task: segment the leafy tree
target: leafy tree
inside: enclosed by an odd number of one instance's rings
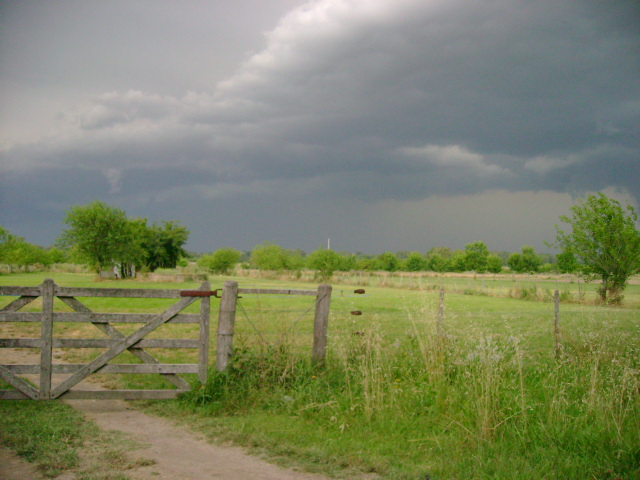
[[[73,248],[80,257],[99,273],[114,266],[125,245],[128,243],[129,226],[125,212],[119,208],[111,207],[101,201],[95,201],[87,205],[73,207],[67,212],[64,222],[70,228],[64,229],[58,241],[61,246],[68,248]]]
[[[511,270],[518,273],[536,273],[539,271],[542,264],[542,258],[536,254],[534,246],[522,246],[522,253],[514,253],[509,256],[507,263]]]
[[[251,266],[262,270],[281,271],[287,268],[286,252],[281,246],[267,242],[264,242],[253,249],[250,259]]]
[[[406,261],[406,270],[413,272],[422,271],[427,269],[427,259],[419,252],[415,251],[410,253]]]
[[[125,228],[125,233],[122,239],[116,250],[115,263],[119,268],[121,278],[127,278],[135,276],[136,271],[141,270],[143,266],[146,266],[147,254],[145,246],[150,234],[146,219],[141,218],[139,219],[128,219]]]
[[[395,254],[391,252],[386,252],[377,256],[375,263],[377,269],[392,272],[397,270],[400,264],[399,260]]]
[[[432,271],[437,272],[444,272],[453,270],[451,259],[446,257],[438,253],[430,255],[427,259],[427,268]]]
[[[147,237],[142,246],[146,252],[146,259],[145,263],[151,271],[161,268],[176,268],[177,264],[181,257],[188,255],[184,247],[190,234],[189,230],[178,222],[170,221],[163,221],[161,226],[155,223],[148,229]]]
[[[582,265],[582,275],[588,282],[599,278],[602,283],[599,293],[603,302],[615,304],[622,302],[622,294],[630,276],[640,272],[640,233],[636,226],[638,217],[633,207],[629,205],[625,208],[616,200],[601,193],[590,195],[571,208],[572,215],[559,218],[571,227],[571,232],[565,232],[556,226],[557,234],[556,245],[574,254]]]
[[[489,254],[487,258],[487,270],[491,273],[501,273],[503,266],[503,261],[501,257],[497,254]]]
[[[466,252],[464,251],[458,250],[453,253],[450,261],[451,263],[451,267],[449,271],[459,272],[463,272],[468,269],[467,264],[468,264]]]
[[[242,256],[241,252],[230,247],[220,249],[211,254],[205,255],[198,260],[198,264],[206,268],[215,273],[226,274],[239,262]]]
[[[485,243],[481,241],[479,241],[465,245],[465,269],[468,271],[475,271],[479,273],[484,273],[487,269],[487,262],[489,254],[489,251]]]
[[[349,271],[358,269],[358,257],[350,252],[340,252],[342,259],[341,266],[337,270],[344,271]]]
[[[27,268],[34,265],[49,266],[52,262],[52,257],[44,248],[27,242],[21,237],[17,236],[0,226],[0,263],[5,263],[11,267],[15,266],[19,268]]]
[[[300,271],[305,268],[306,261],[305,256],[306,254],[303,250],[298,249],[294,250],[284,250],[284,268],[287,270]]]
[[[311,253],[307,259],[307,266],[312,269],[316,270],[318,277],[324,281],[329,280],[335,271],[339,270],[343,267],[344,257],[338,253],[330,249],[321,248]]]

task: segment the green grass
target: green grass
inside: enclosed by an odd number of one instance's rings
[[[65,403],[59,402],[0,401],[0,443],[11,448],[30,462],[34,463],[41,474],[46,478],[55,478],[66,472],[73,472],[77,480],[131,480],[125,472],[139,466],[150,465],[151,461],[142,459],[132,460],[129,456],[130,449],[136,445],[118,432],[103,432],[92,422],[85,420],[82,414]]]
[[[491,296],[477,288],[447,289],[445,300],[444,335],[438,335],[439,287],[418,289],[404,278],[404,288],[368,285],[366,296],[353,295],[354,284],[334,284],[330,319],[328,358],[324,369],[310,363],[314,297],[243,295],[236,319],[236,355],[233,368],[223,374],[211,369],[209,381],[178,401],[148,402],[148,409],[188,423],[214,439],[230,440],[268,454],[283,463],[303,464],[307,470],[324,472],[339,478],[353,478],[371,472],[385,479],[510,479],[640,479],[640,304],[636,297],[637,285],[631,285],[623,308],[571,302],[560,305],[562,356],[556,360],[554,345],[554,306],[545,295],[535,294],[536,301],[513,295]],[[235,277],[241,287],[268,286],[272,287],[315,288],[308,283]],[[102,282],[54,276],[63,287],[77,281],[77,286],[124,286],[126,282]],[[38,285],[45,276],[25,275],[0,277],[4,284]],[[143,307],[108,300],[99,306],[114,312]],[[555,279],[536,277],[536,293],[555,288]],[[168,361],[184,361],[189,355],[180,351],[157,352]],[[215,321],[218,303],[212,300],[212,359],[215,359]],[[131,287],[190,288],[195,285],[152,285],[129,281]],[[139,377],[120,376],[121,385],[138,388]],[[86,334],[87,326],[68,324],[66,333]],[[159,388],[154,376],[146,376],[144,388]],[[211,288],[220,288],[224,279],[216,277]],[[144,305],[144,309],[162,309],[164,305]],[[355,309],[363,312],[360,316],[350,315]]]

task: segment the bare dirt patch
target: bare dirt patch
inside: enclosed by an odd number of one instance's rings
[[[325,477],[280,467],[246,453],[242,448],[213,445],[202,436],[164,419],[145,414],[123,400],[67,400],[68,404],[83,412],[88,419],[93,420],[102,430],[123,432],[135,447],[126,453],[134,460],[127,465],[125,474],[132,479],[141,480],[329,480]],[[8,449],[0,447],[0,480],[33,480],[41,478],[32,465],[22,460]],[[37,355],[22,350],[0,349],[0,364],[37,363]],[[73,471],[61,475],[58,480],[73,480],[78,477]],[[91,454],[83,452],[83,463],[91,461]],[[84,383],[82,388],[100,388],[93,383]]]

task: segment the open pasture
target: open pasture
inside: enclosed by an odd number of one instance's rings
[[[440,301],[438,288],[393,288],[387,286],[366,286],[366,295],[354,295],[358,282],[334,283],[329,326],[329,350],[326,368],[316,368],[310,363],[314,297],[271,295],[245,295],[239,301],[236,319],[236,357],[233,369],[221,375],[212,369],[210,380],[179,401],[153,402],[147,408],[185,422],[213,437],[228,439],[263,450],[285,462],[295,462],[336,477],[353,478],[363,472],[387,479],[487,479],[640,479],[640,307],[636,302],[638,285],[629,286],[626,306],[616,308],[570,302],[560,304],[562,355],[555,359],[553,302],[489,295],[475,288],[459,292],[445,284],[444,321],[439,335]],[[135,288],[195,288],[197,284],[170,285],[124,281],[93,282],[93,276],[55,275],[56,282],[64,286],[101,286]],[[163,311],[166,301],[127,299],[127,305],[93,298],[95,311]],[[316,288],[308,284],[290,281],[235,277],[242,288],[265,287]],[[0,276],[4,285],[39,285],[46,275]],[[142,388],[160,388],[153,375],[144,380],[120,375],[107,380],[126,385],[152,382]],[[2,336],[26,336],[35,325],[12,326],[10,332],[1,324]],[[212,299],[212,329],[216,328],[218,300]],[[538,290],[546,281],[554,290],[555,280],[537,277]],[[225,278],[211,278],[212,289],[221,288]],[[60,353],[69,357],[96,354],[84,351]],[[64,323],[67,335],[75,328],[93,328]],[[158,357],[180,355],[191,353],[158,352]],[[210,347],[215,351],[215,330]]]

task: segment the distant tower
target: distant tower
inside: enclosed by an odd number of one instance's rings
[[[330,238],[328,238],[327,247],[328,250],[330,250]]]

